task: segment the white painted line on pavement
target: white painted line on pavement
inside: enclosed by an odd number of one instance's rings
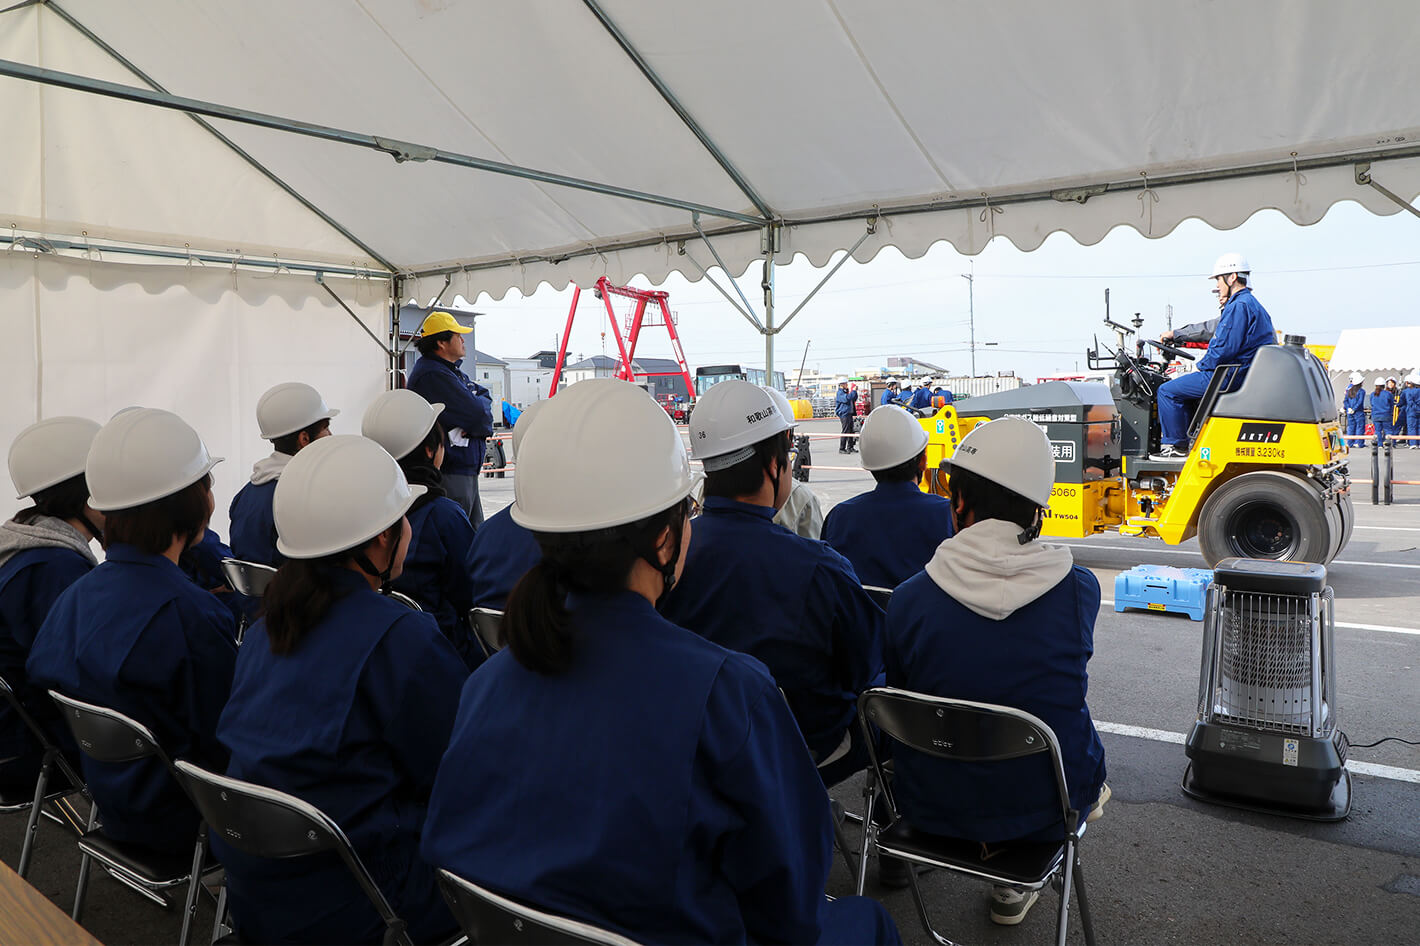
[[[1414,527],[1404,527],[1382,526],[1357,524],[1353,527],[1356,529],[1363,529],[1384,531],[1420,532],[1420,528]]]
[[[1118,546],[1079,542],[1064,542],[1052,541],[1047,537],[1046,543],[1074,548],[1125,551],[1137,553],[1186,555],[1201,556],[1200,551],[1146,546]],[[1389,567],[1411,569],[1420,569],[1420,564],[1402,563],[1371,562],[1336,560],[1330,564],[1343,565]]]
[[[1094,725],[1098,731],[1180,745],[1185,743],[1186,735],[1182,733],[1096,720]],[[1392,766],[1353,760],[1348,760],[1347,766],[1353,773],[1413,783],[1420,783],[1420,771]]]
[[[1335,627],[1391,633],[1414,636],[1420,636],[1420,628],[1345,622],[1335,622]],[[1100,603],[1102,608],[1106,606],[1113,608],[1115,603],[1113,599],[1102,598]],[[1145,613],[1140,609],[1136,609],[1136,613]]]

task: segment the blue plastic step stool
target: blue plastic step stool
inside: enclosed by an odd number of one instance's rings
[[[1126,572],[1120,573],[1115,579],[1114,605],[1116,613],[1131,608],[1187,614],[1194,621],[1202,621],[1206,604],[1207,590],[1213,579],[1213,572],[1208,569],[1175,567],[1156,565],[1139,565]]]

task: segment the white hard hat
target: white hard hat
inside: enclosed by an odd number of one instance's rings
[[[195,430],[175,414],[164,410],[148,408],[131,408],[120,412],[96,433],[87,456],[85,471],[93,509],[104,512],[133,508],[176,493],[206,476],[224,458],[211,456],[205,444]]]
[[[9,472],[17,493],[17,499],[23,499],[84,473],[87,454],[100,425],[89,419],[71,416],[60,416],[40,421],[23,429],[10,446],[8,458]]]
[[[950,472],[955,469],[966,470],[1015,493],[1042,507],[1048,506],[1054,482],[1054,457],[1047,434],[1039,425],[1021,418],[1004,417],[977,426],[961,441],[952,457],[941,464]]]
[[[376,442],[398,461],[420,445],[433,427],[444,407],[442,403],[430,403],[417,393],[406,388],[383,392],[370,405],[363,416],[361,428],[362,435]]]
[[[541,411],[520,444],[512,519],[533,532],[575,533],[623,526],[670,508],[691,493],[694,483],[685,448],[670,416],[639,386],[617,379],[604,378],[583,380],[559,392]],[[727,385],[746,382],[724,381],[712,386],[711,391]]]
[[[872,411],[863,423],[859,443],[862,467],[870,472],[889,469],[917,457],[928,443],[928,434],[921,424],[903,408],[888,404]]]
[[[1364,380],[1364,376],[1359,372],[1352,372],[1349,379],[1350,383],[1354,385],[1357,384],[1361,384]]]
[[[703,461],[707,473],[725,469],[750,457],[754,445],[788,429],[792,425],[765,390],[747,381],[732,379],[716,383],[698,401],[688,422],[692,458]]]
[[[514,424],[511,436],[512,447],[514,456],[516,458],[521,443],[536,416],[547,402],[547,400],[538,400],[522,411]]]
[[[1420,385],[1420,369],[1416,369],[1411,372],[1405,377],[1404,381],[1408,383]]]
[[[343,435],[318,439],[293,457],[284,470],[274,490],[272,509],[278,536],[277,550],[289,559],[314,559],[360,547],[401,519],[416,499],[427,491],[425,485],[410,486],[397,462],[374,440],[359,436]]]
[[[1374,382],[1374,386],[1382,386],[1386,383],[1386,379],[1378,376]]]
[[[1389,376],[1384,380],[1388,383],[1396,382],[1398,380],[1393,376]]]
[[[1238,273],[1245,274],[1250,273],[1250,268],[1247,262],[1241,254],[1233,252],[1224,254],[1218,258],[1214,265],[1212,275],[1213,279],[1221,275]]]
[[[330,419],[339,414],[339,410],[329,408],[321,395],[312,386],[299,382],[287,382],[276,385],[265,392],[258,401],[256,411],[260,434],[263,439],[271,440],[297,432],[323,419]]]
[[[787,421],[791,429],[797,424],[792,405],[784,392],[764,384],[763,389],[769,393],[777,408]]]

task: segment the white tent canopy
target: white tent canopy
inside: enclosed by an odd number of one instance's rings
[[[1328,363],[1329,370],[1335,375],[1358,371],[1367,375],[1366,382],[1368,388],[1372,379],[1370,375],[1377,372],[1400,377],[1413,370],[1420,369],[1420,325],[1385,328],[1347,329],[1342,331]]]

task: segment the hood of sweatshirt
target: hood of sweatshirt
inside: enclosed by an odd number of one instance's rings
[[[21,551],[43,548],[68,548],[84,556],[91,564],[97,564],[97,559],[86,538],[66,521],[51,517],[41,517],[26,525],[12,520],[0,524],[0,566]]]
[[[994,620],[1002,620],[1048,591],[1066,577],[1074,564],[1069,548],[1032,541],[1023,545],[1019,543],[1020,526],[1003,520],[991,519],[975,523],[941,543],[924,570],[943,591],[975,613]]]
[[[254,464],[251,479],[251,483],[255,485],[261,485],[278,479],[286,466],[292,458],[290,455],[274,451],[270,456],[261,459]]]

